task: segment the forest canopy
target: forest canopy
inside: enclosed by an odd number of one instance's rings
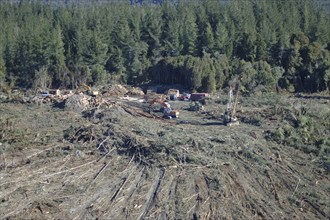
[[[203,91],[212,92],[225,87],[238,75],[242,75],[242,84],[246,91],[283,89],[293,92],[311,92],[330,91],[330,13],[311,0],[236,0],[218,1],[214,0],[192,1],[138,1],[128,0],[126,1],[85,1],[78,4],[71,1],[35,1],[0,1],[0,88],[16,87],[25,88],[74,88],[79,84],[98,85],[117,82],[132,84],[180,84],[194,91]]]

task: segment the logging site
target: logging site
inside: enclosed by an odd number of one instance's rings
[[[330,220],[330,0],[0,0],[0,220],[226,220]]]
[[[144,93],[142,89],[120,85],[110,85],[94,90],[90,88],[73,91],[38,91],[34,93],[15,93],[8,97],[2,96],[0,107],[0,219],[289,219],[328,219],[330,215],[329,205],[330,185],[329,173],[330,169],[329,146],[330,126],[329,95],[312,96],[304,94],[278,94],[274,93],[240,96],[234,88],[211,95],[202,93],[183,93],[175,89],[168,89],[164,94],[159,94],[150,89]]]

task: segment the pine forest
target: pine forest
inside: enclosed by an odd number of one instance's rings
[[[226,87],[232,79],[241,74],[243,87],[246,92],[283,90],[291,92],[313,92],[330,91],[330,11],[311,0],[235,0],[219,1],[215,0],[191,1],[87,1],[72,2],[68,1],[0,1],[0,84],[1,88],[73,88],[82,83],[94,86],[117,82],[133,85],[156,84],[180,84],[193,91],[215,92]]]

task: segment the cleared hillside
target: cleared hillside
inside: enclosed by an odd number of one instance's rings
[[[329,165],[329,97],[325,96],[312,97],[306,96],[298,98],[286,96],[266,95],[255,97],[245,97],[240,100],[239,115],[240,124],[236,126],[224,126],[220,117],[225,108],[225,97],[221,95],[208,101],[204,112],[193,112],[186,110],[189,106],[189,102],[171,101],[172,107],[180,110],[180,117],[172,120],[162,119],[160,113],[149,109],[147,104],[115,98],[111,98],[112,105],[91,107],[81,113],[77,111],[69,111],[66,107],[60,108],[45,104],[38,105],[1,102],[0,108],[1,116],[0,144],[0,219],[32,218],[37,219],[285,219],[291,218],[304,219],[326,219],[330,217],[329,206],[330,188]],[[276,132],[282,129],[288,131],[288,126],[294,126],[291,122],[300,118],[300,113],[315,123],[313,132],[307,129],[320,144],[312,143],[312,138],[299,134],[302,124],[291,131],[291,135],[295,135],[295,142],[286,142],[293,138],[285,133],[282,140]]]

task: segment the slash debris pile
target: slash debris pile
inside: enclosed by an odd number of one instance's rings
[[[52,126],[54,137],[48,142],[47,147],[38,138],[23,149],[12,151],[5,150],[18,145],[6,141],[2,136],[1,156],[0,171],[0,217],[4,219],[32,218],[37,219],[59,218],[64,219],[282,219],[287,218],[328,219],[330,215],[329,206],[329,173],[315,162],[316,155],[264,138],[267,130],[276,128],[274,120],[261,118],[262,124],[242,123],[236,127],[226,127],[214,119],[203,119],[202,113],[186,111],[182,115],[183,119],[201,120],[195,124],[161,119],[154,113],[145,111],[147,104],[141,103],[132,105],[128,102],[119,102],[101,108],[93,107],[83,111],[82,116],[67,110],[34,108],[29,110],[23,108],[15,110],[17,115],[25,111],[26,117],[37,117],[39,121],[48,119],[47,127]],[[37,130],[43,128],[40,123],[30,124]],[[60,126],[55,119],[66,117]],[[46,111],[47,115],[34,115],[40,111]],[[260,112],[261,117],[267,113],[264,107]],[[30,136],[36,137],[32,130]],[[7,109],[14,107],[7,105]]]

